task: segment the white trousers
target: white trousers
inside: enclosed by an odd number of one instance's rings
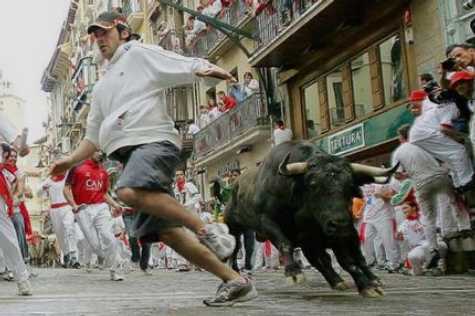
[[[15,229],[11,220],[7,213],[7,207],[3,200],[0,197],[0,247],[3,253],[4,258],[6,266],[11,269],[13,273],[16,280],[21,281],[27,280],[29,275],[26,268],[19,246],[17,237]]]
[[[446,236],[448,232],[453,232],[454,229],[459,230],[470,229],[470,222],[469,213],[464,209],[459,209],[456,204],[455,196],[448,177],[442,176],[433,179],[429,182],[416,190],[416,199],[421,209],[422,214],[421,221],[424,228],[424,233],[429,245],[433,249],[437,249],[437,240],[436,229],[437,218],[439,215],[439,225],[441,229],[441,235]]]
[[[111,270],[115,270],[120,264],[121,260],[117,243],[117,241],[112,231],[112,218],[107,204],[105,203],[89,205],[74,215],[84,236],[93,252],[102,257],[105,258],[105,263]]]
[[[457,188],[468,183],[472,179],[474,172],[473,167],[465,146],[444,135],[434,135],[427,139],[413,142],[413,144],[417,145],[431,154],[437,159],[447,164],[451,174],[454,185]]]
[[[375,258],[375,241],[378,235],[381,239],[389,265],[393,268],[397,268],[401,262],[399,245],[395,238],[396,230],[396,224],[395,219],[383,219],[378,221],[362,223],[361,227],[362,231],[361,233],[363,245],[363,252],[368,263],[374,262]]]
[[[417,246],[410,250],[408,254],[408,259],[412,267],[413,275],[422,275],[424,271],[424,267],[425,263],[431,259],[431,248],[429,245],[428,241],[424,241],[420,246]],[[447,246],[443,241],[438,241],[438,245],[439,253],[442,258],[446,257],[447,253]]]
[[[74,215],[70,206],[65,206],[58,208],[50,209],[50,216],[55,234],[56,234],[59,245],[64,256],[65,255],[72,255],[75,259],[77,255],[76,235],[74,224]]]

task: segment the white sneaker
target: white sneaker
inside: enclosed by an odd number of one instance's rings
[[[21,296],[31,296],[32,294],[31,286],[29,281],[27,280],[23,281],[21,281],[17,282],[18,292],[17,294]]]
[[[13,281],[14,279],[13,273],[11,271],[7,271],[3,276],[3,279],[7,281]]]
[[[234,236],[230,235],[228,228],[225,224],[217,223],[212,224],[207,224],[206,227],[207,233],[202,236],[199,236],[200,241],[212,251],[215,253],[220,260],[224,260],[232,255],[235,247],[236,243]]]
[[[149,268],[144,269],[146,270],[142,270],[144,274],[144,275],[149,276],[153,275],[152,274],[152,270]]]
[[[110,273],[110,279],[113,281],[123,281],[124,279],[124,277],[117,273],[116,272],[116,271],[111,270]]]

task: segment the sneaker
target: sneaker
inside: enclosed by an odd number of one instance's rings
[[[199,237],[200,241],[212,251],[215,253],[220,260],[224,260],[232,255],[236,244],[235,237],[229,234],[228,228],[225,224],[217,223],[214,224],[207,224],[206,227],[207,232],[203,235]]]
[[[113,281],[123,281],[124,279],[124,277],[119,274],[115,271],[111,270],[110,273],[110,279]]]
[[[254,285],[252,281],[249,278],[243,277],[238,278],[238,279],[221,284],[219,287],[215,297],[211,299],[207,299],[202,302],[208,306],[231,306],[235,304],[235,303],[249,301],[257,297],[258,295]]]
[[[178,272],[187,272],[191,271],[191,270],[190,266],[186,264],[181,264],[183,265],[179,265],[175,271]]]
[[[21,281],[17,282],[17,286],[18,290],[17,294],[20,296],[31,296],[32,294],[31,286],[29,281],[27,280],[23,281]]]
[[[8,271],[4,273],[3,278],[4,280],[8,281],[12,281],[14,280],[14,276],[12,272],[10,271]]]
[[[440,255],[438,251],[438,250],[435,249],[430,252],[431,258],[425,267],[426,270],[429,270],[438,267],[439,260],[441,259]]]
[[[71,265],[71,268],[76,269],[80,269],[81,267],[80,263],[78,261],[74,261]]]
[[[145,274],[143,275],[150,276],[152,275],[152,269],[148,268],[147,268],[144,270],[141,271]]]

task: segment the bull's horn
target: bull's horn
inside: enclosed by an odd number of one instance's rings
[[[391,177],[377,176],[379,177],[374,177],[374,183],[379,184],[387,184],[389,182],[390,178]]]
[[[308,170],[308,163],[306,162],[291,163],[289,164],[288,162],[290,158],[290,151],[284,158],[280,164],[279,165],[279,173],[286,176],[303,174],[304,173]]]
[[[392,175],[397,169],[400,165],[398,164],[391,168],[382,168],[365,165],[356,163],[351,163],[351,166],[354,172],[358,174],[362,174],[374,177],[379,177],[383,176],[384,177]]]

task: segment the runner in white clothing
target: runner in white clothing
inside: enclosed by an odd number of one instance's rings
[[[424,271],[424,264],[431,261],[431,247],[426,239],[424,232],[424,228],[419,218],[419,208],[413,197],[410,194],[403,203],[401,208],[406,218],[405,219],[398,228],[398,233],[407,243],[409,247],[408,260],[411,266],[414,275],[422,275]],[[446,256],[447,246],[442,241],[436,241],[439,242],[437,246],[440,252],[442,258]]]
[[[432,268],[436,266],[440,257],[436,234],[437,211],[441,211],[440,222],[442,236],[446,235],[446,228],[452,217],[456,218],[460,230],[470,229],[469,215],[465,210],[461,210],[456,207],[454,192],[447,175],[447,171],[441,167],[439,163],[427,152],[415,145],[404,141],[405,133],[403,129],[399,129],[401,144],[393,154],[393,159],[395,163],[399,162],[403,172],[405,172],[414,183],[417,201],[422,211],[423,216],[421,220],[424,227],[424,232],[429,244],[433,258],[429,262],[427,268]]]
[[[422,103],[427,97],[426,93],[422,90],[417,90],[412,92],[410,97],[411,103],[410,108],[411,112],[416,118],[409,132],[409,142],[422,148],[436,158],[446,163],[449,167],[453,182],[455,187],[462,189],[471,185],[474,172],[469,156],[464,145],[456,141],[447,135],[450,131],[452,125],[451,121],[459,116],[459,111],[454,103],[441,104],[430,108],[426,107],[425,111],[422,111]]]
[[[394,209],[389,202],[394,192],[393,188],[389,185],[369,184],[362,188],[365,198],[365,206],[363,216],[363,221],[360,227],[360,234],[363,244],[363,249],[366,260],[370,263],[374,262],[374,244],[375,238],[380,235],[388,261],[386,269],[390,272],[396,272],[401,266],[400,252],[398,244],[395,237],[396,233],[396,223]]]
[[[13,211],[13,203],[7,180],[0,171],[0,247],[3,252],[6,264],[12,271],[17,282],[18,294],[23,296],[32,295],[31,286],[28,280],[29,275],[20,250],[17,237],[16,232],[10,217]],[[15,142],[20,145],[20,137],[17,136],[16,130],[11,122],[0,113],[0,140],[5,141],[10,144]],[[10,152],[10,147],[3,143],[0,147],[0,163],[4,163]],[[29,151],[21,148],[18,152],[23,155]],[[0,169],[2,171],[3,165]]]
[[[64,174],[59,176],[52,176],[45,180],[40,186],[40,194],[47,194],[50,200],[51,206],[49,214],[53,225],[53,229],[55,233],[64,258],[64,266],[67,267],[79,268],[80,266],[78,261],[76,235],[74,221],[74,215],[71,207],[65,198],[63,192],[64,189],[66,176]]]

